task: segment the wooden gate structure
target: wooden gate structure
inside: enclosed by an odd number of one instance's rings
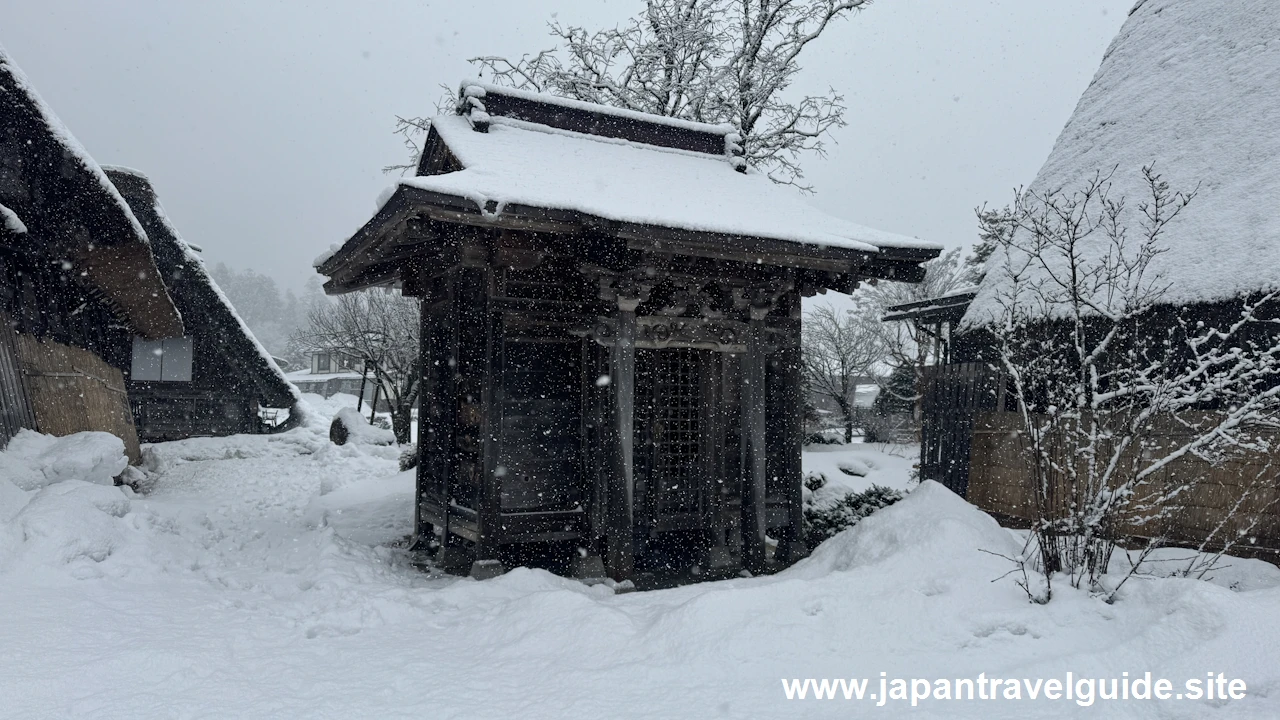
[[[733,128],[689,123],[467,82],[460,90],[458,115],[433,118],[416,176],[402,180],[371,220],[318,266],[330,294],[394,284],[421,301],[423,381],[415,532],[417,549],[438,548],[436,563],[485,577],[513,563],[534,563],[585,577],[604,575],[643,586],[672,576],[678,582],[777,569],[806,555],[801,504],[800,298],[830,289],[848,292],[866,278],[917,282],[938,250],[912,239],[867,232],[815,212],[746,167]]]
[[[985,363],[971,362],[925,367],[922,408],[921,455],[921,478],[939,482],[963,498],[967,495],[971,463],[971,450],[976,417],[979,412],[995,410],[1001,406],[998,378]]]

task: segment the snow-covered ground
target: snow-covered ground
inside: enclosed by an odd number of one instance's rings
[[[320,424],[278,435],[192,440],[149,447],[143,493],[67,477],[102,465],[68,460],[50,476],[34,442],[0,473],[0,717],[271,717],[570,718],[951,717],[1280,717],[1280,571],[1259,562],[1235,561],[1213,581],[1134,580],[1114,605],[1062,588],[1048,606],[1032,605],[1006,574],[1009,563],[984,551],[1011,554],[1020,547],[1012,534],[937,484],[914,486],[908,497],[820,547],[813,557],[780,574],[623,595],[524,568],[482,583],[411,568],[398,543],[410,530],[412,473],[397,473],[395,448],[330,444]],[[881,671],[890,678],[1061,677],[1074,675],[1203,678],[1209,670],[1244,679],[1248,697],[1229,701],[1097,701],[1089,708],[1064,700],[900,701],[785,699],[783,678],[869,678],[876,693]],[[811,448],[805,466],[855,490],[874,483],[910,488],[911,449],[864,445]]]

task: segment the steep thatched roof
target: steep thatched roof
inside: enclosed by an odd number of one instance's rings
[[[1140,170],[1152,163],[1174,190],[1200,190],[1185,212],[1168,227],[1164,240],[1167,250],[1151,267],[1171,286],[1165,300],[1173,304],[1211,302],[1280,285],[1280,5],[1275,0],[1145,0],[1138,3],[1105,54],[1100,67],[1033,183],[1031,190],[1076,189],[1097,173],[1115,171],[1109,197],[1125,199],[1130,233],[1139,233],[1139,204],[1149,195]],[[979,322],[995,313],[994,298],[1009,281],[997,255],[965,321]]]
[[[128,203],[149,237],[156,262],[169,293],[185,318],[188,336],[203,335],[215,338],[225,361],[236,370],[236,375],[255,390],[260,405],[267,407],[292,407],[298,398],[297,391],[247,327],[205,268],[202,260],[181,237],[166,216],[149,179],[136,170],[107,166],[106,174]]]
[[[0,204],[21,221],[25,233],[12,232],[16,225],[7,221],[11,234],[22,236],[25,243],[39,243],[42,251],[70,265],[69,274],[101,295],[138,334],[152,338],[179,336],[183,331],[181,318],[158,275],[143,228],[97,164],[57,118],[5,52],[0,47]]]

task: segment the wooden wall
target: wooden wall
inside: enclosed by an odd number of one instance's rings
[[[1159,527],[1127,528],[1134,536],[1147,537],[1161,532],[1175,543],[1196,546],[1212,534],[1211,546],[1220,544],[1222,539],[1240,537],[1232,553],[1280,560],[1280,457],[1254,454],[1215,468],[1197,459],[1184,459],[1170,464],[1155,480],[1163,486],[1174,487],[1190,478],[1204,478],[1177,501],[1178,510]],[[1029,475],[1017,432],[1021,425],[1019,414],[1011,412],[982,412],[975,417],[967,500],[988,512],[1012,518],[1029,519],[1034,515]],[[1153,433],[1156,443],[1176,442],[1180,432],[1171,423]]]
[[[87,350],[50,341],[42,341],[31,335],[19,333],[14,336],[18,361],[38,430],[43,433],[60,436],[90,430],[109,432],[122,439],[131,462],[137,462],[140,456],[139,443],[121,371]]]
[[[35,428],[35,418],[30,405],[17,358],[16,334],[11,328],[11,323],[7,314],[0,312],[0,450],[22,428]]]

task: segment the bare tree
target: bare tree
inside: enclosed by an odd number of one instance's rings
[[[1015,228],[1012,209],[1008,206],[990,210],[985,204],[975,209],[975,215],[978,221],[978,241],[964,261],[964,281],[975,286],[980,284],[985,274],[986,265],[996,249],[1006,246],[1011,240],[1011,235]]]
[[[1228,461],[1271,451],[1280,414],[1280,347],[1275,291],[1208,306],[1174,307],[1169,300],[1170,280],[1155,270],[1164,252],[1163,234],[1195,198],[1195,192],[1174,192],[1153,168],[1142,169],[1147,195],[1131,213],[1123,200],[1109,197],[1112,173],[1099,173],[1077,191],[1019,192],[1011,211],[1015,232],[1004,235],[993,268],[999,278],[986,316],[999,350],[996,368],[1004,374],[1018,411],[1035,521],[1024,558],[1043,574],[1043,589],[1023,584],[1036,601],[1049,601],[1054,574],[1063,573],[1073,587],[1086,587],[1111,599],[1154,549],[1164,543],[1164,522],[1177,514],[1188,494]],[[1105,582],[1113,551],[1129,534],[1150,537],[1125,576]],[[1264,470],[1258,482],[1274,483],[1275,475]]]
[[[870,4],[870,0],[648,0],[642,14],[617,27],[593,31],[552,21],[548,28],[558,47],[516,60],[487,56],[471,60],[499,84],[648,113],[708,123],[729,123],[737,129],[748,162],[776,181],[804,187],[798,157],[807,152],[823,153],[823,138],[834,128],[844,126],[845,98],[833,90],[819,95],[790,96],[787,92],[800,70],[799,56],[833,24]],[[428,125],[421,118],[399,118],[398,130],[411,139]]]
[[[865,314],[878,319],[884,316],[889,307],[940,297],[968,285],[959,249],[952,249],[923,265],[926,273],[922,282],[916,284],[896,283],[883,283],[858,289],[854,298],[866,308]],[[915,380],[910,397],[900,397],[901,388],[886,382],[893,374],[885,372],[880,393],[892,393],[900,400],[907,400],[916,404],[915,416],[919,419],[919,401],[923,386],[924,370],[930,363],[937,361],[935,339],[924,325],[914,322],[875,323],[873,327],[887,364],[895,368],[913,367]]]
[[[868,376],[884,358],[874,320],[849,310],[840,311],[827,304],[819,304],[805,316],[802,325],[802,349],[804,378],[810,390],[831,399],[841,411],[845,429],[845,443],[852,442],[855,411],[856,386],[858,379]]]
[[[379,385],[391,408],[392,427],[398,443],[410,442],[411,411],[420,393],[419,318],[418,301],[392,291],[372,290],[336,296],[334,301],[313,306],[309,314],[307,326],[296,332],[292,340],[298,347],[313,351],[338,352],[362,359]]]

